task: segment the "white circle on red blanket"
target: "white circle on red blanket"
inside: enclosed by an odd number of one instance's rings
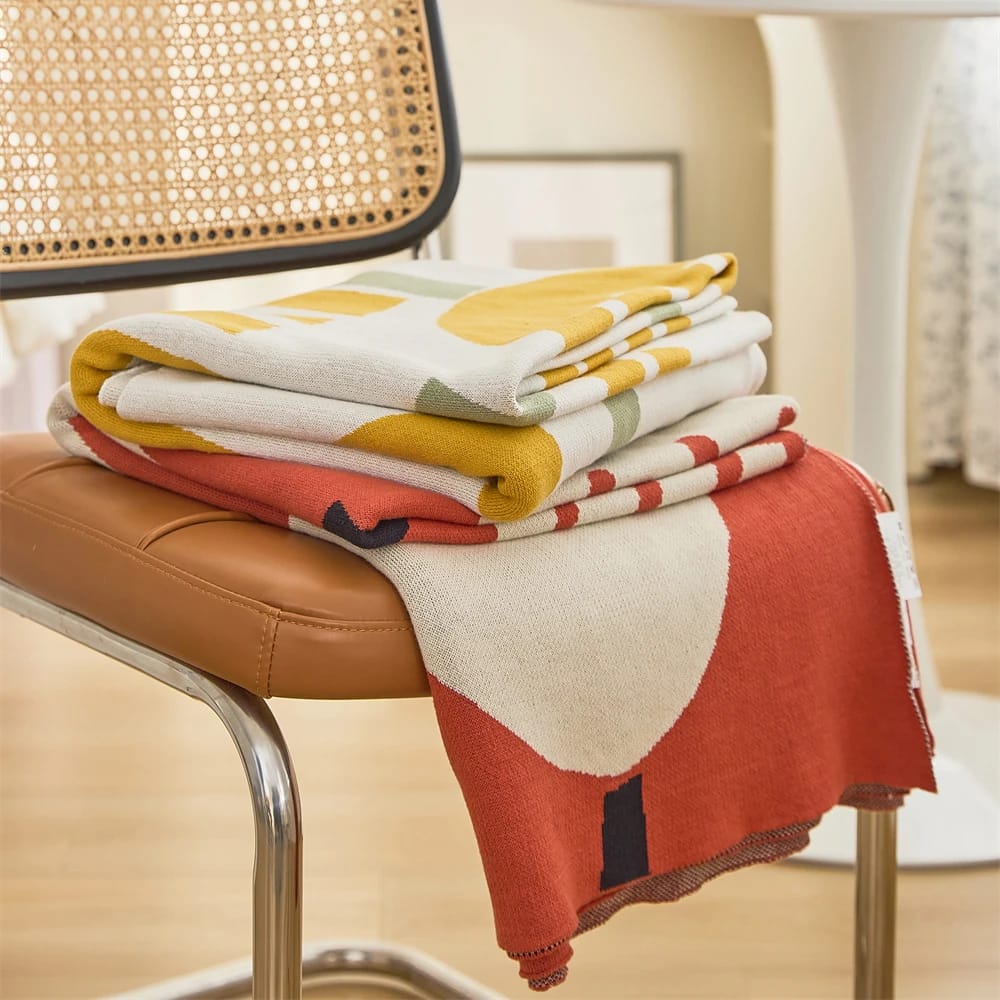
[[[410,611],[426,664],[436,678],[501,723],[548,761],[565,770],[604,776],[622,774],[641,760],[678,719],[695,694],[713,654],[726,602],[729,571],[729,531],[716,505],[706,496],[671,507],[553,534],[477,546],[406,544],[358,553],[392,578]]]

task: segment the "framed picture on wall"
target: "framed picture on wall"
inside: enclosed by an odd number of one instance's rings
[[[680,162],[677,154],[623,154],[508,156],[465,156],[459,191],[442,232],[444,255],[468,263],[543,269],[627,266],[671,261],[681,258],[680,217]]]

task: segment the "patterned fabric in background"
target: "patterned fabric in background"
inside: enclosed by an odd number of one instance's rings
[[[952,24],[943,53],[929,118],[918,225],[916,318],[920,357],[917,391],[918,445],[924,465],[963,466],[966,478],[975,484],[1000,489],[1000,55],[1000,23],[994,18]]]

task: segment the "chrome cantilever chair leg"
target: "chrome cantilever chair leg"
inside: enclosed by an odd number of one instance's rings
[[[857,815],[854,987],[854,1000],[890,1000],[894,995],[896,897],[896,811],[868,811],[859,809]]]
[[[500,996],[419,951],[382,942],[334,941],[314,944],[302,951],[302,833],[298,790],[286,741],[266,703],[246,690],[116,634],[0,580],[0,605],[123,663],[209,706],[228,728],[243,762],[251,794],[256,836],[253,894],[253,960],[228,964],[119,995],[115,1000],[203,1000],[252,995],[253,1000],[301,1000],[303,975],[311,979],[373,977],[406,986],[409,991],[444,1000],[502,1000]]]
[[[252,989],[254,1000],[297,1000],[301,995],[301,879],[302,857],[301,822],[298,792],[288,748],[275,719],[264,701],[242,688],[206,674],[2,582],[2,604],[12,610],[111,657],[209,706],[226,726],[238,750],[250,788],[256,836],[253,896],[253,966]],[[221,996],[225,994],[201,991],[188,996]]]

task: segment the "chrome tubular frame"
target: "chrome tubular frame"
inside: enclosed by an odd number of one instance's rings
[[[383,982],[406,989],[406,993],[435,1000],[505,1000],[502,997],[420,951],[385,942],[360,940],[307,943],[302,958],[303,980],[310,983],[350,980]],[[245,960],[224,965],[117,995],[107,1000],[224,1000],[251,995],[252,964]]]
[[[302,947],[302,834],[298,790],[287,745],[274,717],[263,700],[244,689],[196,669],[110,631],[85,618],[51,604],[0,580],[0,605],[117,660],[209,706],[222,721],[232,737],[244,766],[251,794],[256,836],[253,900],[253,960],[227,965],[119,995],[115,1000],[205,1000],[252,995],[253,1000],[301,1000],[303,975],[310,980],[337,977],[372,977],[402,986],[417,994],[441,1000],[503,1000],[497,994],[416,950],[379,942],[334,941]],[[891,1000],[893,993],[896,866],[896,813],[858,811],[854,995],[857,1000]]]
[[[302,948],[302,832],[298,790],[288,748],[276,720],[264,701],[243,688],[207,674],[110,631],[85,618],[51,604],[0,580],[0,605],[117,660],[207,705],[221,720],[232,737],[244,767],[251,795],[256,841],[253,881],[253,937],[251,962],[228,965],[121,995],[129,1000],[176,1000],[252,996],[254,1000],[300,1000],[304,972],[310,979],[347,975],[389,980],[430,997],[448,1000],[503,1000],[498,995],[416,950],[375,942],[328,942]]]
[[[209,706],[224,724],[236,745],[250,787],[256,838],[253,884],[253,995],[255,1000],[297,998],[301,995],[302,857],[301,820],[298,790],[287,745],[272,713],[263,701],[244,689],[209,675],[108,630],[92,622],[0,581],[0,603],[9,609],[127,665]]]
[[[855,922],[854,993],[855,1000],[891,1000],[894,994],[896,911],[896,811],[858,811],[857,818]]]

